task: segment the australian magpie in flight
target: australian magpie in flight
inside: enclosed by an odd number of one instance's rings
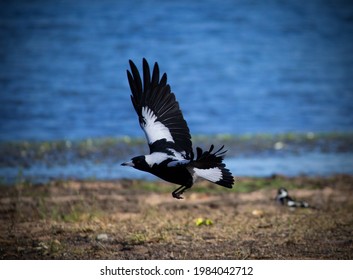
[[[234,178],[223,162],[226,151],[223,150],[224,146],[215,151],[213,144],[208,150],[204,151],[198,147],[196,149],[196,158],[193,152],[191,138],[189,129],[169,84],[167,84],[167,76],[165,72],[160,79],[159,66],[155,63],[151,74],[149,65],[145,59],[143,59],[143,73],[142,80],[136,65],[129,59],[131,71],[127,70],[127,75],[132,94],[131,99],[139,120],[139,123],[145,134],[149,145],[150,154],[138,156],[131,159],[131,161],[123,163],[122,166],[130,166],[143,171],[151,173],[169,182],[182,185],[172,193],[174,198],[181,199],[184,191],[192,187],[198,177],[200,177],[227,188],[231,188],[234,182]]]

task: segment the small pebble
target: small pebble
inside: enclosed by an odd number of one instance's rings
[[[265,214],[264,213],[262,210],[258,210],[256,209],[252,211],[252,215],[259,217],[261,217]]]
[[[104,233],[97,235],[96,240],[99,241],[107,241],[108,239],[108,235]]]

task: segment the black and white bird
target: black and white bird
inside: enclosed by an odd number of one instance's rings
[[[279,187],[276,197],[276,201],[283,205],[287,205],[289,207],[295,207],[308,208],[309,206],[309,204],[307,202],[303,201],[297,201],[290,197],[288,192],[285,188],[281,187],[280,189]]]
[[[138,115],[139,123],[146,136],[150,150],[150,154],[138,156],[131,159],[131,161],[123,163],[122,166],[130,166],[143,171],[151,173],[166,181],[182,185],[171,193],[174,198],[181,199],[184,191],[192,187],[196,180],[200,177],[227,188],[231,188],[234,182],[234,178],[223,162],[226,151],[223,150],[224,146],[215,151],[213,144],[208,150],[204,151],[197,146],[195,158],[189,129],[169,84],[167,84],[167,76],[165,72],[160,79],[159,65],[155,62],[151,76],[149,64],[143,58],[143,75],[142,79],[136,66],[130,59],[129,63],[132,71],[127,70],[127,75],[132,94],[131,99],[134,107]]]

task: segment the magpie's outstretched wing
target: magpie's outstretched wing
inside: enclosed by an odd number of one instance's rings
[[[149,65],[145,59],[143,59],[143,84],[137,66],[130,60],[131,73],[127,70],[128,79],[132,94],[131,97],[133,105],[138,115],[140,125],[146,135],[151,153],[155,151],[160,144],[162,144],[184,154],[185,158],[193,158],[191,138],[189,129],[173,93],[171,91],[169,84],[167,84],[167,76],[165,72],[160,79],[159,67],[157,63],[154,64],[153,71],[151,76]]]

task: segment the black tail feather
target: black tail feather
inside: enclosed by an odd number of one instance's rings
[[[213,149],[214,149],[214,145],[211,145],[210,149],[208,151],[204,151],[199,147],[196,148],[197,153],[195,161],[201,163],[206,167],[204,168],[210,168],[215,167],[223,161],[225,154],[227,150],[222,151],[224,147],[224,145],[219,149],[216,152],[212,153]]]

